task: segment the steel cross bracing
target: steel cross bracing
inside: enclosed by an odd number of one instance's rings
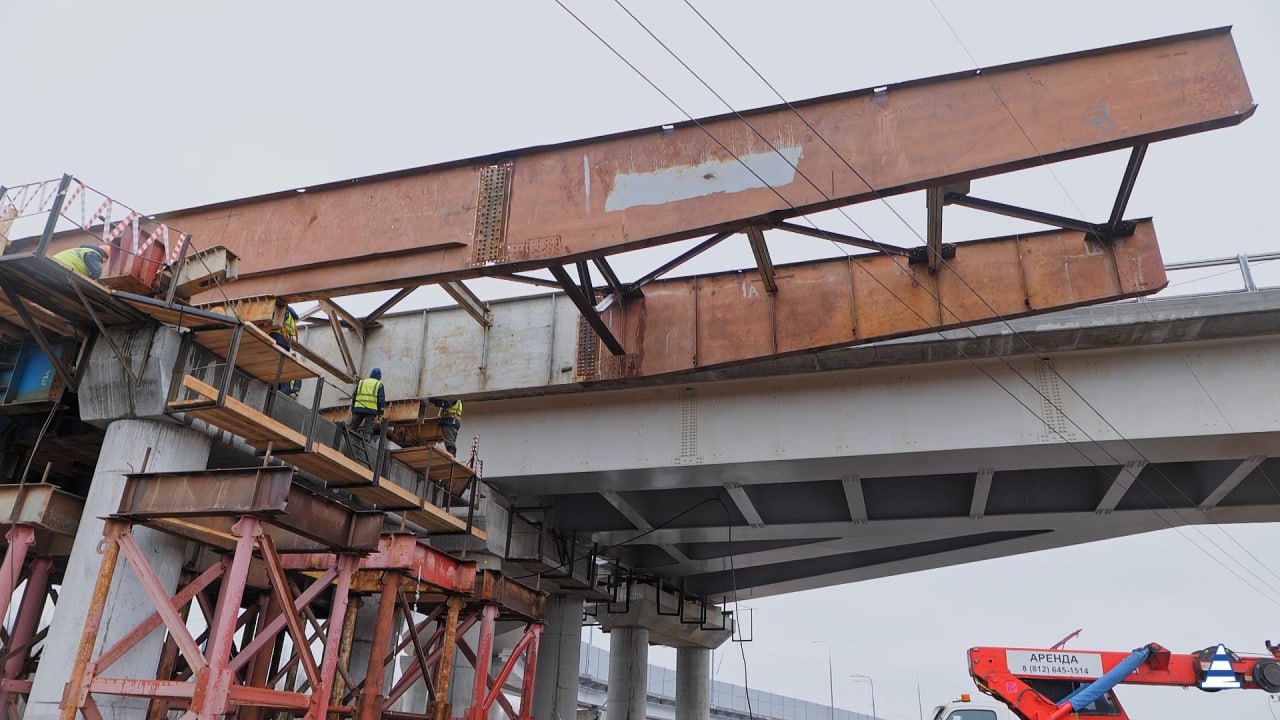
[[[413,535],[380,535],[381,514],[356,512],[295,487],[288,467],[265,467],[233,470],[130,475],[119,510],[106,524],[102,561],[75,664],[63,694],[62,717],[101,718],[96,696],[124,695],[149,699],[149,717],[164,718],[172,710],[191,720],[220,718],[230,712],[261,719],[264,711],[287,710],[312,720],[336,716],[375,720],[416,682],[427,682],[429,706],[407,709],[411,716],[445,720],[454,716],[448,701],[455,648],[469,660],[481,681],[473,684],[462,719],[483,720],[496,703],[514,720],[530,719],[544,596],[500,575],[430,548]],[[106,609],[108,591],[122,555],[155,611],[110,646],[94,652]],[[163,584],[131,533],[134,525],[144,525],[193,540],[213,552],[200,555],[175,593]],[[166,647],[155,677],[112,677],[110,667],[161,626],[167,630]],[[356,602],[362,597],[379,603],[369,662],[364,668],[349,662]],[[497,619],[522,621],[526,626],[510,657],[493,673],[490,662]],[[519,661],[524,663],[519,706],[514,708],[500,690]],[[413,665],[383,694],[388,669],[408,649]],[[461,635],[473,626],[481,628],[475,652]],[[397,624],[409,637],[396,644]],[[195,506],[179,498],[202,498]]]

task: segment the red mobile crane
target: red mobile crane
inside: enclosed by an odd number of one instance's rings
[[[1265,644],[1271,656],[1242,657],[1220,645],[1187,654],[1176,654],[1154,642],[1130,652],[990,647],[971,648],[969,652],[970,673],[979,689],[1003,702],[1022,720],[1057,720],[1070,716],[1086,720],[1129,720],[1111,689],[1120,683],[1201,688],[1209,692],[1229,688],[1260,689],[1269,693],[1280,693],[1280,645]]]

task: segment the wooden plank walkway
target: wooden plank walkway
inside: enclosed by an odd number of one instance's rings
[[[306,451],[306,436],[234,398],[228,397],[222,407],[197,407],[216,400],[217,389],[189,375],[183,378],[183,386],[198,396],[194,399],[170,402],[171,411],[184,412],[240,437],[257,450],[264,453],[269,445],[280,459],[350,494],[403,514],[407,520],[435,532],[448,533],[466,532],[466,522],[382,476],[374,482],[372,470],[329,446],[314,442]],[[473,528],[472,534],[481,538],[485,537],[484,531]]]

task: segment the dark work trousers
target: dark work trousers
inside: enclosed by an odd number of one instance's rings
[[[456,455],[457,451],[456,444],[459,428],[453,425],[440,425],[441,431],[446,450],[452,455]]]
[[[367,439],[371,439],[373,435],[376,424],[376,419],[378,416],[374,413],[363,413],[353,410],[351,427],[353,431],[358,431]]]

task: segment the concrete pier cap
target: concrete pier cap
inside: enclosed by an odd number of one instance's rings
[[[614,608],[624,608],[624,612],[606,612],[603,604],[597,617],[603,631],[609,632],[616,628],[642,628],[648,631],[648,643],[677,648],[693,648],[716,649],[732,636],[734,629],[732,616],[709,604],[705,605],[706,619],[700,623],[691,620],[702,617],[704,603],[686,599],[682,602],[678,593],[645,584],[639,584],[629,587],[627,600],[611,603]]]

